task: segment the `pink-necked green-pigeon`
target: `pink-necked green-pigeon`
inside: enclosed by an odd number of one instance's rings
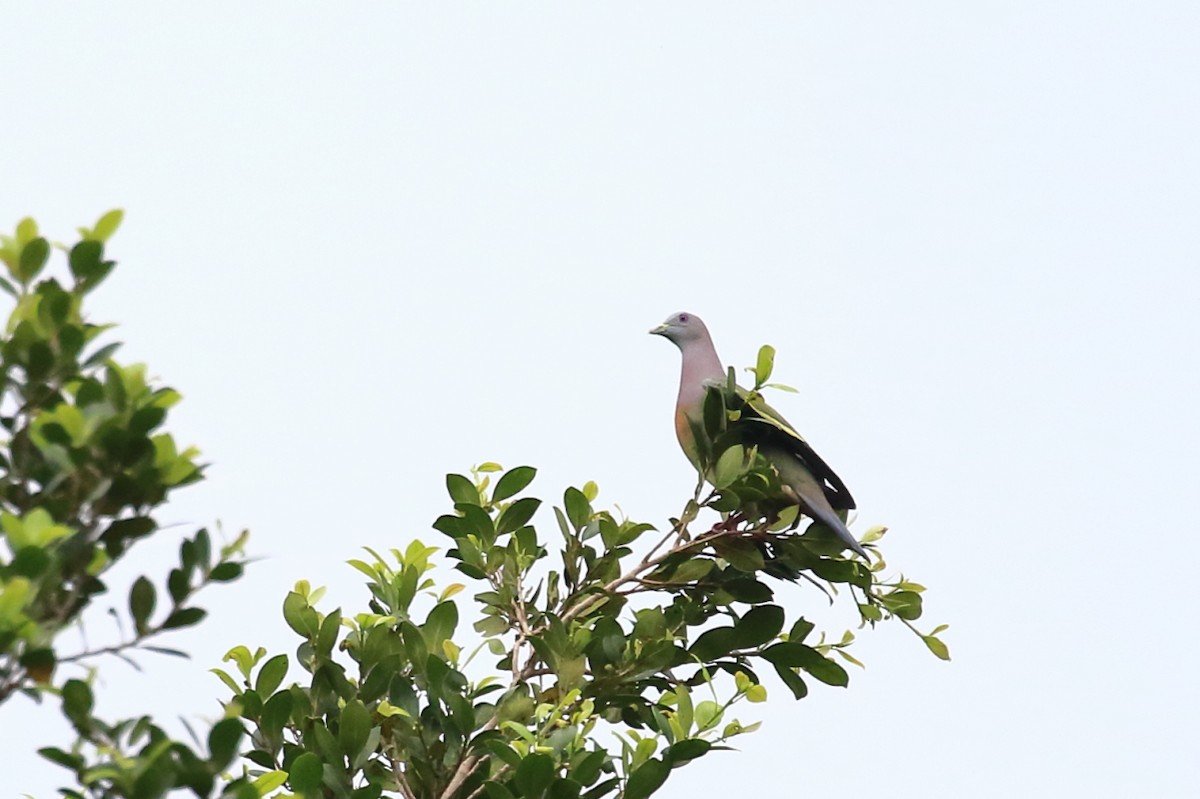
[[[855,503],[843,482],[781,415],[756,396],[738,387],[738,395],[746,400],[741,417],[730,424],[741,426],[742,439],[754,445],[779,474],[782,483],[794,493],[803,511],[832,530],[848,548],[865,558],[867,554],[835,511],[855,509]],[[678,440],[688,458],[699,470],[700,464],[694,429],[703,429],[703,408],[707,392],[726,384],[727,373],[716,352],[709,333],[702,320],[694,314],[683,312],[673,315],[649,332],[667,338],[680,349],[682,356],[681,378],[675,413],[675,424]]]

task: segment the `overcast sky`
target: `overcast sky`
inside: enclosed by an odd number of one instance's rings
[[[850,689],[818,688],[797,704],[772,680],[771,701],[739,714],[766,723],[734,753],[715,753],[674,775],[663,796],[818,795],[919,797],[1196,796],[1200,729],[1195,592],[1200,296],[1200,6],[1193,2],[1017,2],[554,4],[357,4],[8,4],[0,63],[0,227],[32,214],[58,240],[115,206],[128,214],[109,250],[121,266],[94,297],[93,319],[118,321],[125,351],[185,394],[171,428],[212,462],[208,482],[179,494],[160,521],[252,528],[256,563],[245,580],[208,595],[209,622],[163,643],[192,651],[189,663],[146,656],[146,674],[105,662],[100,713],[214,716],[223,690],[208,671],[234,643],[295,651],[278,609],[289,586],[301,577],[330,587],[329,606],[363,607],[361,575],[342,564],[362,547],[441,542],[428,524],[447,508],[442,476],[486,460],[540,467],[533,490],[549,500],[590,478],[631,517],[660,522],[680,510],[694,480],[670,425],[679,354],[645,330],[679,309],[704,316],[725,362],[745,366],[764,342],[778,347],[776,378],[802,389],[775,402],[850,485],[860,507],[856,529],[889,524],[883,547],[892,566],[928,586],[926,626],[946,622],[953,663],[938,662],[899,624],[862,632]],[[56,708],[15,699],[0,709],[0,797],[50,797],[67,772],[37,758],[35,748],[70,740]],[[163,572],[178,542],[169,536],[138,551],[116,579]],[[812,590],[783,595],[795,612],[828,617]],[[102,600],[90,618],[98,636],[107,623]]]

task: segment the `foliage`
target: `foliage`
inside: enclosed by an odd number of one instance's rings
[[[776,596],[780,588],[802,580],[830,601],[849,596],[865,627],[896,618],[916,632],[924,588],[902,576],[889,580],[876,545],[885,528],[867,531],[870,562],[846,558],[832,530],[802,521],[773,468],[729,425],[770,386],[774,349],[760,350],[751,392],[738,391],[732,380],[709,390],[697,430],[702,479],[681,513],[661,529],[595,506],[596,485],[568,488],[548,516],[560,542],[553,545],[533,521],[544,502],[526,493],[537,472],[488,463],[445,480],[453,509],[432,525],[448,543],[444,557],[467,581],[438,585],[434,577],[436,548],[417,541],[349,563],[366,577],[369,599],[361,612],[319,609],[323,591],[301,580],[283,601],[284,622],[301,641],[294,654],[236,645],[215,672],[230,693],[223,716],[196,747],[174,740],[149,717],[107,723],[95,716],[92,685],[84,678],[53,685],[54,666],[103,652],[124,655],[161,632],[200,621],[204,613],[190,601],[201,586],[240,577],[242,537],[215,553],[205,530],[182,542],[180,565],[165,580],[169,608],[156,614],[159,592],[148,578],[137,579],[128,598],[129,635],[115,647],[63,656],[54,647],[55,636],[104,590],[104,572],[136,542],[158,530],[150,513],[175,489],[201,478],[201,466],[159,429],[178,394],[149,384],[143,368],[113,362],[114,345],[86,352],[106,328],[83,321],[81,300],[112,268],[102,249],[120,218],[109,214],[70,249],[71,288],[37,278],[51,250],[28,219],[0,250],[16,284],[1,283],[18,301],[3,345],[4,425],[8,432],[1,524],[10,555],[0,567],[0,639],[7,690],[56,691],[79,739],[68,749],[45,747],[42,755],[72,771],[79,786],[69,797],[156,799],[179,787],[199,796],[448,799],[645,799],[661,787],[673,771],[758,728],[735,717],[745,704],[762,703],[777,680],[798,700],[815,684],[848,686],[854,633],[828,636]],[[938,658],[949,659],[938,628],[921,637]],[[469,583],[474,602],[461,601]]]
[[[278,788],[296,795],[372,799],[386,794],[415,799],[555,799],[644,798],[659,788],[673,770],[758,727],[732,717],[734,705],[765,701],[764,671],[773,671],[797,700],[807,695],[810,681],[845,687],[850,678],[840,661],[861,665],[847,650],[855,639],[849,631],[835,641],[814,633],[814,624],[777,603],[773,577],[805,578],[833,597],[840,586],[853,596],[865,625],[895,617],[910,626],[922,613],[920,584],[881,578],[882,557],[869,564],[843,559],[830,531],[812,524],[801,534],[789,531],[796,519],[754,515],[755,500],[767,497],[779,478],[750,451],[731,459],[720,443],[728,411],[712,417],[710,460],[721,486],[702,499],[700,488],[680,516],[638,557],[634,548],[656,529],[595,508],[595,484],[567,489],[553,514],[562,542],[560,567],[548,569],[549,549],[532,521],[543,501],[522,494],[536,473],[527,465],[504,472],[494,463],[446,479],[455,512],[440,517],[433,527],[451,541],[447,557],[477,587],[475,637],[460,628],[459,582],[438,589],[430,574],[437,549],[419,542],[349,563],[367,577],[369,612],[318,611],[322,590],[301,581],[282,604],[285,622],[302,640],[294,659],[239,645],[228,653],[235,671],[214,670],[232,693],[229,706],[250,728],[252,776],[264,790]],[[937,655],[948,658],[937,629],[923,637]],[[711,524],[697,523],[704,510],[719,511]],[[865,538],[875,542],[885,531],[876,527]],[[302,681],[285,683],[295,666]]]
[[[196,449],[180,448],[164,427],[170,409],[181,399],[178,392],[149,380],[145,366],[115,361],[119,343],[100,344],[99,338],[113,326],[87,321],[83,302],[116,266],[105,254],[105,243],[121,223],[121,211],[108,212],[71,247],[54,245],[67,253],[65,280],[43,276],[54,249],[31,218],[20,221],[13,236],[0,236],[0,255],[12,280],[0,278],[0,288],[15,300],[0,345],[0,646],[0,704],[19,691],[37,700],[45,693],[61,694],[65,714],[81,736],[71,751],[45,748],[44,755],[75,770],[82,786],[93,795],[109,795],[103,785],[123,783],[132,791],[110,795],[157,795],[148,786],[209,786],[225,765],[170,740],[147,719],[107,724],[92,716],[93,700],[88,679],[55,680],[62,664],[92,665],[98,655],[112,654],[136,665],[129,654],[138,649],[177,655],[184,653],[146,643],[166,632],[198,624],[206,612],[194,602],[197,591],[212,583],[233,581],[242,575],[244,535],[215,551],[209,532],[201,530],[181,541],[179,563],[158,583],[142,575],[133,584],[123,613],[112,611],[122,629],[119,643],[95,649],[64,650],[57,640],[106,589],[106,574],[141,541],[163,533],[153,515],[174,491],[203,479]],[[136,762],[123,760],[121,751],[140,746]],[[89,751],[100,763],[88,763]],[[180,768],[163,768],[169,760]]]

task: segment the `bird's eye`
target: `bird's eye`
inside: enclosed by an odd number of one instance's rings
[[[687,314],[681,314],[679,317],[679,321],[683,323],[687,323],[689,320],[689,315]]]

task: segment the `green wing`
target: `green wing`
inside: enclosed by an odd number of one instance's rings
[[[741,411],[741,417],[737,423],[743,438],[749,443],[756,444],[769,443],[785,449],[796,457],[818,480],[831,506],[836,510],[850,510],[856,507],[854,500],[844,483],[832,469],[795,430],[785,418],[765,402],[760,394],[735,386],[737,404],[726,393],[731,409]]]

